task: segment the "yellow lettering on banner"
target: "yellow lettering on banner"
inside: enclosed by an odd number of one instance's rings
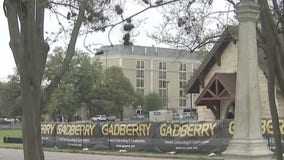
[[[209,125],[211,133],[211,134],[215,135],[214,129],[218,126],[217,125],[216,123],[212,124],[214,123],[210,123]],[[209,136],[209,135],[208,134],[208,136]]]
[[[160,129],[160,135],[163,136],[167,136],[165,135],[166,131],[166,124],[161,124]]]
[[[55,124],[42,124],[41,127],[41,134],[52,134],[54,132]]]
[[[139,135],[146,135],[145,128],[145,124],[139,124],[138,129],[139,127]]]
[[[192,124],[161,124],[160,129],[160,135],[164,137],[168,136],[177,137],[206,137],[204,136],[209,137],[215,135],[215,133],[214,131],[217,125],[216,123],[203,123],[197,124],[199,123],[196,123]]]
[[[82,124],[79,125],[75,124],[62,124],[57,126],[57,134],[60,135],[77,136],[90,136],[94,135],[94,133],[95,125],[89,124],[84,125]]]
[[[103,126],[102,124],[102,134],[105,136],[109,135],[108,134],[108,124],[104,124]]]
[[[146,130],[146,134],[144,135],[150,135],[150,129],[152,124],[151,123],[147,123],[146,125],[145,123]]]
[[[182,127],[181,125],[180,137],[185,137],[187,132],[186,132],[188,129],[188,125],[183,125]]]
[[[172,136],[172,129],[171,125],[169,126],[168,126],[166,130],[166,134],[164,135],[168,136]]]
[[[90,129],[86,130],[89,131],[89,135],[87,136],[94,135],[95,127],[95,125],[89,125]]]
[[[120,135],[120,124],[115,124],[113,127],[114,131],[113,129],[113,135]]]
[[[229,130],[229,132],[232,136],[234,132],[234,122],[232,120],[229,124],[229,129],[228,127]]]
[[[148,123],[150,124],[106,124],[102,126],[102,131],[103,135],[123,136],[149,136],[150,134],[150,129],[152,124]]]
[[[57,128],[57,134],[62,134],[62,125],[58,125]]]
[[[266,121],[265,120],[261,120],[261,124],[262,134],[265,134],[266,133],[265,124],[266,126]]]
[[[273,129],[272,120],[270,119],[262,119],[261,121],[261,125],[262,135],[272,135],[273,133]],[[284,134],[284,120],[282,119],[280,119],[279,122],[279,127],[281,134]],[[233,135],[234,127],[234,123],[232,120],[229,125],[229,132],[232,136]]]
[[[180,125],[176,124],[175,124],[173,128],[174,128],[173,131],[172,136],[177,137],[179,136]]]
[[[127,125],[126,128],[126,135],[131,136],[133,135],[132,129],[133,127],[133,125]]]
[[[194,136],[201,136],[201,125],[203,124],[196,124],[194,127]]]
[[[202,126],[201,135],[204,136],[209,136],[209,130],[210,132],[209,128],[209,124],[203,124]]]
[[[273,126],[271,118],[270,120],[263,120],[261,121],[262,123],[261,122],[262,126],[262,134],[271,134],[269,135],[273,134]],[[279,127],[281,134],[284,134],[284,120],[282,119],[280,119],[279,122]]]
[[[131,135],[138,135],[139,133],[138,124],[133,124],[133,126],[132,130],[133,134]]]
[[[126,135],[125,134],[126,125],[125,124],[121,124],[120,127],[120,135],[122,136]]]
[[[279,126],[281,134],[284,134],[284,120],[282,119],[280,120],[279,121]]]
[[[272,120],[268,120],[266,124],[266,128],[267,134],[273,134],[273,131]]]
[[[186,134],[190,137],[194,136],[194,124],[189,124],[188,127],[188,134]]]
[[[69,134],[71,135],[75,135],[75,125],[71,125],[70,127],[70,131]],[[67,130],[66,129],[66,131],[67,131]],[[66,132],[66,134],[67,134],[67,133]]]

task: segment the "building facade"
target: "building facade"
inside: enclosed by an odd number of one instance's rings
[[[238,43],[235,39],[237,32],[235,27],[228,27],[217,42],[206,56],[201,64],[185,87],[186,94],[196,94],[197,96],[194,102],[196,106],[199,120],[228,119],[234,118],[235,102],[236,81],[238,57]],[[258,47],[257,52],[258,52],[259,80],[261,114],[262,118],[270,118],[271,116],[269,106],[267,81],[266,74],[267,70],[264,53],[261,47]],[[275,89],[276,101],[279,117],[284,117],[284,99],[278,86],[276,83]]]
[[[175,112],[181,112],[185,109],[191,109],[195,108],[192,104],[192,97],[188,97],[184,92],[184,86],[190,78],[195,70],[200,65],[201,61],[198,55],[184,51],[166,48],[135,46],[114,45],[112,46],[102,46],[99,52],[100,54],[96,56],[104,67],[118,66],[122,68],[124,74],[130,81],[136,91],[143,95],[146,95],[152,92],[159,93],[161,97],[165,100],[164,107]]]

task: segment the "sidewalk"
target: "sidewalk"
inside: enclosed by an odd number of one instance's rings
[[[208,157],[208,155],[198,154],[187,154],[183,153],[179,154],[173,154],[163,153],[165,154],[159,153],[140,152],[122,152],[111,150],[113,151],[107,151],[109,150],[103,151],[92,151],[94,150],[88,151],[83,151],[77,150],[78,153],[83,153],[101,155],[109,155],[120,156],[124,156],[143,157],[156,158],[171,159],[175,159],[198,160],[224,160],[224,158],[222,156],[218,155],[212,157]],[[67,152],[74,153],[74,150],[63,150],[63,152]],[[58,149],[56,150],[47,150],[49,151],[62,152],[62,150]]]

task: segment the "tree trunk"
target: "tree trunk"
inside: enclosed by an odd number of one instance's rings
[[[276,30],[276,26],[273,19],[270,11],[268,5],[267,1],[261,0],[259,0],[259,1],[261,8],[261,12],[260,14],[262,31],[264,35],[265,39],[264,40],[264,50],[266,57],[267,63],[267,69],[268,91],[269,105],[272,119],[273,131],[273,135],[275,143],[275,152],[277,160],[283,160],[282,149],[281,134],[279,126],[279,120],[277,108],[275,100],[275,71],[277,71],[277,63],[275,63],[276,57],[276,55],[280,54],[282,45],[279,45],[280,38]]]
[[[271,53],[269,57],[267,57],[268,75],[268,88],[269,104],[272,120],[273,130],[273,134],[275,142],[275,152],[277,159],[278,160],[283,160],[282,149],[281,134],[279,126],[279,120],[276,102],[275,101],[275,66],[274,64],[275,60],[274,53]],[[272,51],[271,49],[270,51]]]
[[[123,105],[120,105],[119,109],[120,117],[120,121],[123,121]]]
[[[24,155],[24,159],[27,160],[44,160],[44,156],[42,146],[40,126],[41,115],[40,110],[40,94],[41,90],[35,88],[40,88],[40,86],[37,86],[33,84],[31,84],[32,80],[30,78],[23,76],[21,76],[21,82],[23,105],[23,139]]]
[[[42,13],[37,13],[44,9],[39,7],[37,3],[31,2],[27,2],[24,4],[20,3],[21,7],[26,8],[22,11],[21,24],[21,36],[22,52],[19,53],[19,70],[21,81],[21,89],[23,105],[23,136],[24,158],[26,160],[44,160],[44,155],[41,142],[41,133],[40,129],[41,115],[41,111],[40,106],[41,102],[41,83],[47,55],[49,49],[44,41],[43,36],[42,29],[39,25],[43,25],[43,20]]]
[[[28,1],[10,0],[6,0],[3,5],[6,17],[7,17],[10,36],[10,46],[13,53],[17,68],[20,74],[21,82],[21,89],[23,113],[23,137],[24,159],[27,160],[44,160],[44,155],[41,140],[41,128],[40,126],[42,111],[46,105],[49,98],[67,69],[72,58],[75,52],[75,47],[80,27],[84,19],[84,14],[86,6],[87,0],[83,0],[81,3],[78,16],[75,22],[70,41],[68,45],[67,54],[61,68],[57,74],[56,77],[45,91],[46,92],[42,92],[41,83],[49,49],[49,45],[44,40],[44,12],[45,0]]]
[[[27,1],[23,2],[15,0],[6,0],[4,3],[4,7],[6,11],[6,16],[7,16],[10,35],[10,44],[18,70],[20,74],[21,82],[22,107],[23,109],[23,138],[24,160],[44,160],[44,156],[41,141],[40,121],[41,119],[40,103],[41,93],[41,82],[43,75],[44,68],[49,47],[44,41],[43,35],[44,7],[41,0],[35,2],[31,1]]]

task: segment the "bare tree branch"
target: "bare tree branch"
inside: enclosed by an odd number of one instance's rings
[[[56,74],[55,78],[54,78],[46,89],[45,96],[44,100],[48,100],[51,94],[55,89],[58,85],[60,81],[68,67],[72,58],[75,53],[75,45],[77,41],[78,36],[81,25],[84,19],[84,14],[86,9],[87,1],[89,0],[82,0],[79,11],[79,13],[72,32],[71,38],[68,45],[66,56],[63,61],[62,66],[58,72]],[[42,106],[44,107],[43,104]],[[46,105],[46,102],[45,103]]]

